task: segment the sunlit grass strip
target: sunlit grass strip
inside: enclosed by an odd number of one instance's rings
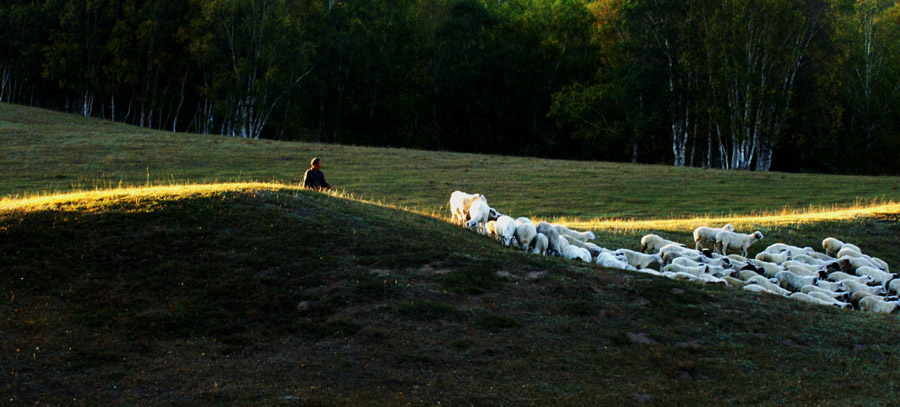
[[[859,203],[850,207],[812,208],[801,210],[786,210],[779,213],[752,215],[706,216],[681,219],[629,220],[601,220],[597,219],[585,221],[560,219],[559,222],[571,228],[597,231],[602,230],[622,232],[638,230],[651,230],[680,231],[691,230],[700,226],[708,226],[717,227],[727,223],[738,225],[753,225],[768,226],[800,224],[829,221],[849,220],[861,217],[869,217],[875,214],[893,214],[900,213],[900,203],[890,202],[884,203],[874,203],[867,204]]]
[[[228,192],[270,190],[301,189],[301,187],[284,184],[255,182],[235,183],[193,184],[131,187],[95,190],[60,194],[41,195],[19,198],[6,198],[0,199],[0,211],[35,211],[51,209],[73,204],[87,204],[132,199],[176,198],[222,192]]]

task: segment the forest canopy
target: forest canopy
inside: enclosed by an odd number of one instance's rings
[[[0,5],[0,101],[37,106],[162,130],[260,138],[647,163],[732,169],[900,175],[900,3],[884,0],[592,0],[189,0],[125,1],[105,0],[37,1],[9,0]]]

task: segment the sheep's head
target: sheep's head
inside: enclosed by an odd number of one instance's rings
[[[500,219],[499,218],[504,215],[501,214],[493,208],[490,208],[488,215],[488,221]]]
[[[762,240],[764,237],[762,233],[758,231],[757,231],[753,233],[753,237],[757,240]]]
[[[730,231],[732,232],[735,230],[733,226],[730,224],[725,224],[722,228],[722,230]]]

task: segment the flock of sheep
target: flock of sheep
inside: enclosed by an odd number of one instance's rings
[[[753,258],[747,258],[749,247],[764,236],[758,231],[748,234],[737,233],[730,224],[720,228],[700,227],[693,231],[694,249],[651,233],[641,238],[641,252],[625,249],[609,250],[590,242],[596,237],[591,231],[579,232],[558,224],[543,222],[537,224],[525,217],[514,219],[491,208],[483,195],[456,191],[451,194],[449,205],[452,216],[451,221],[460,226],[500,240],[504,246],[515,247],[538,254],[555,256],[600,264],[605,267],[636,271],[676,279],[731,286],[748,291],[784,296],[810,303],[872,312],[891,313],[900,312],[900,281],[883,260],[862,253],[859,247],[830,237],[823,240],[823,254],[810,247],[802,248],[781,243],[772,244]],[[741,254],[726,254],[729,249],[740,250]]]

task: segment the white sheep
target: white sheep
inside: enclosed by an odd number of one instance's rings
[[[885,290],[883,286],[869,286],[863,283],[851,280],[842,280],[844,285],[851,294],[858,292],[865,292],[874,295],[884,294]]]
[[[855,248],[845,247],[845,248],[838,252],[838,258],[842,260],[847,259],[845,260],[852,261],[858,267],[864,265],[870,265],[874,267],[879,268],[885,271],[889,271],[888,264],[881,259],[864,254]]]
[[[767,252],[759,252],[754,259],[777,264],[780,264],[792,258],[792,252],[788,251],[781,252],[777,253]]]
[[[806,294],[810,296],[816,298],[843,309],[848,309],[852,308],[852,304],[845,302],[840,301],[837,299],[832,297],[825,293],[818,291],[812,291]]]
[[[750,283],[754,283],[763,287],[768,290],[773,292],[777,294],[785,296],[790,295],[791,292],[783,288],[762,276],[758,275],[745,280]]]
[[[737,278],[743,281],[749,281],[755,277],[759,276],[759,274],[751,270],[740,270],[735,273],[736,278]]]
[[[782,264],[783,268],[796,274],[803,276],[820,276],[823,278],[827,275],[822,268],[816,266],[812,266],[807,264],[793,261],[789,261]]]
[[[504,246],[509,247],[515,236],[517,228],[516,227],[515,222],[510,216],[502,215],[496,220],[495,227],[498,239],[501,241]]]
[[[522,224],[530,224],[534,225],[533,221],[530,218],[526,217],[520,217],[515,220],[516,225],[518,226]]]
[[[546,255],[549,243],[549,241],[546,235],[542,233],[537,233],[534,239],[534,243],[532,251],[535,254]]]
[[[837,261],[836,259],[826,260],[819,259],[808,255],[802,254],[793,256],[791,260],[800,262],[811,265],[818,266],[824,266],[833,263]]]
[[[788,297],[794,299],[804,302],[819,305],[831,306],[835,306],[834,302],[827,301],[819,298],[814,297],[808,294],[800,292],[795,292]]]
[[[620,260],[610,252],[604,251],[597,255],[594,262],[604,267],[627,270],[636,271],[636,268],[621,260]]]
[[[708,274],[708,266],[701,266],[695,267],[685,266],[673,263],[665,266],[661,270],[662,272],[687,273],[697,276],[701,274]]]
[[[476,229],[481,235],[485,235],[487,232],[487,223],[490,219],[492,208],[489,207],[485,199],[476,199],[469,208],[468,215],[469,220],[467,227],[470,230]]]
[[[663,247],[670,244],[676,244],[674,245],[685,246],[679,243],[668,240],[654,234],[649,234],[642,237],[641,242],[641,253],[657,253]]]
[[[559,224],[551,224],[552,227],[557,230],[560,235],[567,237],[569,241],[575,239],[584,242],[595,239],[595,234],[591,231],[581,232],[575,231],[564,226]]]
[[[832,237],[828,237],[822,241],[823,250],[824,248],[827,256],[835,256],[845,243]]]
[[[778,273],[775,277],[778,280],[781,287],[793,291],[799,291],[803,286],[810,285],[814,285],[817,281],[819,277],[811,276],[802,276],[786,270]]]
[[[880,313],[895,313],[900,311],[900,304],[894,301],[888,302],[880,299],[874,296],[867,296],[859,300],[859,307],[861,311]]]
[[[754,260],[750,262],[759,270],[762,270],[764,275],[769,278],[773,278],[777,273],[784,269],[778,264],[761,260]]]
[[[749,284],[752,284],[743,280],[730,276],[723,276],[722,279],[725,280],[728,285],[740,289]]]
[[[624,256],[628,264],[640,269],[643,268],[648,268],[651,264],[655,263],[659,266],[662,266],[662,257],[658,254],[646,254],[627,249],[619,249],[614,252],[618,256]]]
[[[523,250],[527,250],[531,249],[535,238],[537,234],[536,226],[531,223],[517,223],[515,233],[515,241],[519,246]]]
[[[802,248],[795,246],[782,243],[776,243],[768,246],[763,252],[773,253],[777,254],[782,252],[789,251],[795,254],[804,254],[808,255],[814,253],[814,249],[810,247],[806,247]]]
[[[567,259],[571,259],[580,260],[586,262],[591,262],[591,256],[590,252],[586,249],[571,244],[564,247],[562,253],[563,257]]]
[[[687,248],[680,244],[676,243],[671,243],[663,246],[659,248],[658,253],[659,255],[664,257],[670,253],[676,253],[684,256],[699,257],[703,256],[702,252],[692,249]]]
[[[647,268],[641,268],[643,269],[639,269],[636,271],[646,274],[648,274],[656,276],[662,276],[662,275],[659,271]]]
[[[834,282],[839,282],[853,281],[857,283],[863,284],[867,284],[874,280],[869,276],[856,276],[848,274],[844,272],[835,272],[828,275],[827,279]]]
[[[483,199],[487,202],[485,197],[480,194],[470,194],[460,191],[455,191],[450,195],[449,206],[451,213],[451,221],[457,225],[462,226],[468,217],[468,215],[471,205],[477,200]]]
[[[561,237],[557,231],[550,224],[546,222],[540,222],[537,226],[537,232],[546,235],[548,239],[548,253],[555,255],[561,255],[561,249],[559,243]]]
[[[786,295],[779,292],[771,290],[761,285],[754,283],[744,285],[742,288],[743,290],[753,292],[774,295]],[[775,286],[779,289],[780,287]]]
[[[716,247],[719,248],[722,255],[726,255],[726,251],[728,248],[739,249],[741,250],[741,254],[744,258],[748,255],[747,251],[750,246],[757,241],[763,239],[763,234],[757,230],[751,234],[741,234],[729,231],[721,231],[716,234]]]
[[[807,285],[802,287],[801,287],[800,291],[808,294],[812,294],[814,292],[828,296],[833,299],[844,298],[848,298],[850,293],[842,292],[837,292],[833,291],[814,285]]]
[[[830,291],[837,292],[843,292],[846,288],[843,283],[839,281],[835,282],[828,281],[821,279],[817,282],[816,286]]]
[[[874,282],[875,280],[885,286],[887,285],[887,283],[898,276],[895,274],[889,273],[879,269],[873,267],[867,266],[861,266],[854,271],[857,276],[862,276],[866,275],[872,277]]]
[[[695,243],[695,249],[700,250],[704,243],[711,243],[714,247],[716,239],[714,238],[719,231],[734,231],[734,227],[730,224],[727,224],[720,228],[712,228],[704,226],[696,228],[693,232],[693,236]]]

